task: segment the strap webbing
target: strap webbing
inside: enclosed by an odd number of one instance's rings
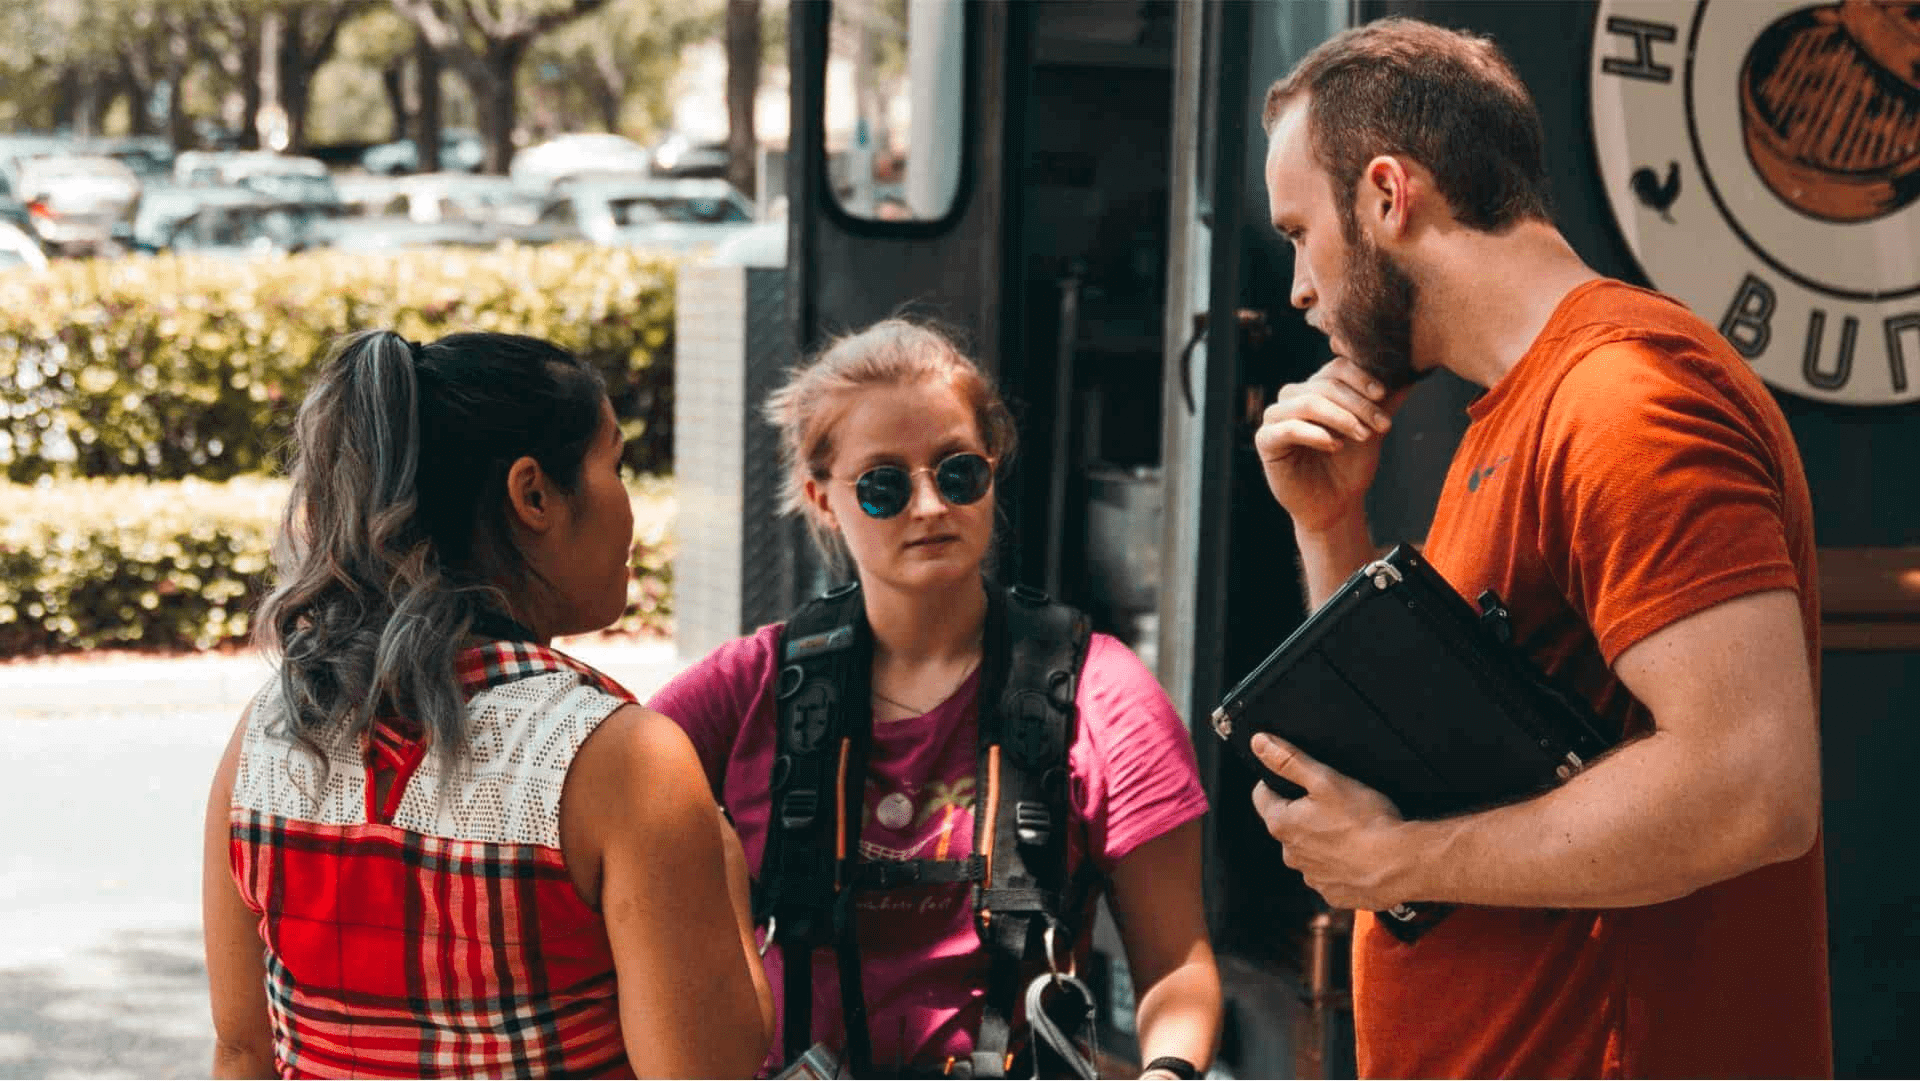
[[[811,1044],[814,960],[818,946],[835,949],[847,1046],[845,1060],[855,1077],[872,1075],[871,1042],[861,979],[854,900],[858,891],[933,884],[973,882],[976,925],[991,960],[981,1025],[969,1065],[975,1078],[1004,1078],[1026,975],[1046,961],[1046,929],[1052,926],[1063,957],[1075,947],[1081,911],[1099,873],[1090,861],[1066,882],[1066,837],[1069,823],[1068,752],[1073,739],[1075,691],[1090,634],[1085,616],[1032,590],[989,588],[979,691],[979,737],[974,855],[965,860],[861,861],[858,856],[871,719],[871,637],[858,588],[845,586],[801,608],[781,633],[772,818],[755,899],[755,919],[772,922],[783,956],[784,1048],[788,1062],[798,1059]]]
[[[804,606],[782,630],[778,650],[776,749],[770,792],[772,811],[754,902],[756,920],[767,923],[783,950],[784,1050],[791,1061],[810,1047],[814,948],[832,944],[842,958],[840,981],[848,1032],[847,1061],[857,1074],[871,1068],[858,963],[847,964],[857,938],[852,900],[871,721],[869,696],[872,644],[858,588],[844,586]]]
[[[976,1077],[1003,1078],[1024,983],[1023,974],[1046,958],[1048,925],[1056,927],[1056,946],[1071,950],[1075,941],[1071,931],[1059,942],[1059,933],[1074,917],[1063,911],[1061,891],[1066,885],[1066,837],[1069,817],[1068,752],[1072,741],[1077,683],[1090,632],[1085,616],[1034,591],[1015,586],[989,610],[989,628],[999,619],[1001,629],[982,665],[980,776],[988,778],[985,813],[976,815],[976,850],[988,852],[988,880],[975,890],[976,924],[992,959],[973,1065]]]

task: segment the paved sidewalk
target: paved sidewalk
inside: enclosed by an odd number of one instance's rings
[[[266,659],[254,651],[163,657],[122,654],[0,663],[0,717],[22,714],[39,715],[114,709],[197,710],[224,706],[243,707],[266,680],[271,671]],[[556,643],[559,649],[611,675],[643,701],[684,667],[670,640],[587,638]]]
[[[163,658],[107,655],[0,664],[0,762],[8,766],[0,792],[0,816],[8,843],[0,848],[0,1077],[203,1077],[208,1069],[211,1029],[201,949],[199,907],[203,824],[209,779],[242,709],[271,673],[266,660],[251,652]],[[682,667],[669,641],[586,639],[561,643],[562,649],[613,676],[644,700]]]

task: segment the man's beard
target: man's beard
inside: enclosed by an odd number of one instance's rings
[[[1411,354],[1412,321],[1417,292],[1415,281],[1363,233],[1353,248],[1355,256],[1344,286],[1344,295],[1330,322],[1331,337],[1345,345],[1349,359],[1392,391],[1410,385],[1428,372],[1416,369]]]

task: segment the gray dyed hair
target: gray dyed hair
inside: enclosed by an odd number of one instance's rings
[[[586,451],[600,431],[604,384],[597,371],[551,343],[512,334],[456,334],[422,347],[386,330],[348,336],[331,353],[296,417],[291,490],[275,552],[277,582],[256,619],[256,642],[271,655],[277,652],[288,734],[326,766],[320,739],[359,734],[378,716],[401,716],[422,725],[450,777],[467,751],[465,701],[456,660],[479,618],[491,612],[507,616],[538,580],[515,544],[507,518],[506,476],[514,461],[531,456],[563,492],[575,491]]]

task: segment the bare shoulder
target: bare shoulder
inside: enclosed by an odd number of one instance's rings
[[[659,712],[637,705],[622,705],[601,722],[577,752],[566,783],[575,805],[590,808],[595,817],[605,814],[630,821],[636,816],[648,818],[697,806],[707,815],[713,803],[699,759],[690,740],[678,725]]]

